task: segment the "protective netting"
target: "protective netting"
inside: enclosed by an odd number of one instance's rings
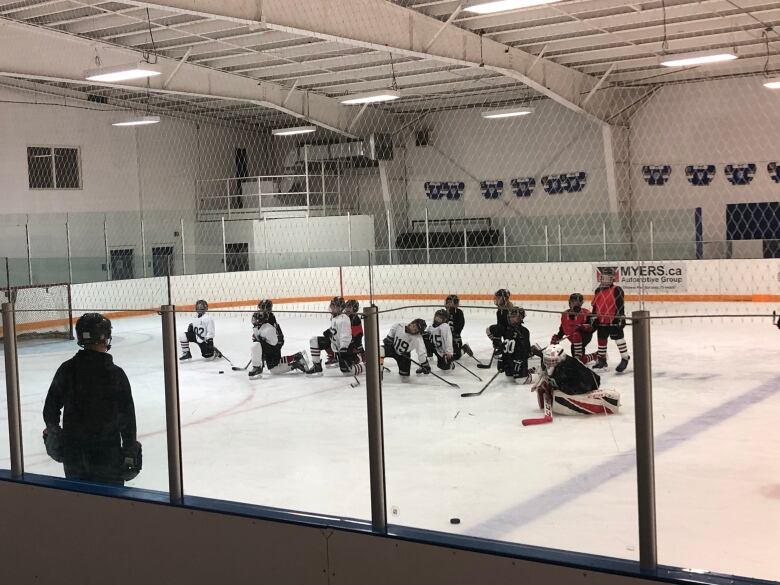
[[[780,155],[775,146],[780,114],[776,93],[762,85],[773,72],[775,38],[730,2],[639,2],[571,1],[498,15],[475,16],[454,1],[304,0],[209,3],[194,11],[157,2],[0,1],[0,126],[4,200],[0,221],[0,281],[4,288],[70,282],[74,314],[98,310],[135,324],[169,302],[185,313],[202,298],[242,337],[258,299],[271,298],[301,330],[296,347],[306,348],[312,310],[323,311],[334,294],[399,311],[386,319],[429,318],[448,294],[458,294],[475,327],[471,337],[485,356],[491,350],[482,326],[494,320],[493,293],[503,287],[527,310],[534,342],[547,343],[571,292],[584,293],[588,308],[600,274],[610,267],[626,294],[626,313],[642,308],[664,318],[662,354],[668,364],[702,341],[737,330],[743,333],[692,366],[696,372],[671,372],[682,395],[691,379],[706,394],[708,375],[735,387],[742,382],[709,363],[734,359],[757,326],[768,348],[772,310],[780,308]],[[735,63],[662,71],[657,57],[696,48],[696,36],[685,37],[686,18],[698,10],[712,11],[708,19],[740,30],[717,33],[718,46],[745,47]],[[153,79],[113,82],[85,80],[85,70],[133,63],[159,70]],[[347,105],[342,101],[370,93],[400,97],[392,101]],[[159,124],[125,127],[111,124],[159,116]],[[160,329],[156,320],[138,326],[137,338]],[[272,502],[306,507],[306,495]],[[402,427],[403,404],[395,402],[396,425]],[[416,430],[420,445],[429,438],[422,422]],[[687,327],[703,332],[677,343]],[[610,25],[613,10],[630,22]],[[447,449],[428,452],[429,460],[448,455]],[[62,297],[53,297],[59,311],[67,309]],[[495,539],[507,533],[482,531]]]

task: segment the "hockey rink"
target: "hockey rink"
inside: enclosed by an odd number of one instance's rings
[[[624,374],[616,374],[617,347],[609,341],[609,371],[602,376],[602,387],[618,389],[622,395],[621,413],[614,416],[556,417],[553,424],[523,428],[520,419],[541,414],[529,386],[516,385],[500,374],[481,397],[461,398],[460,393],[477,391],[484,385],[462,368],[443,374],[462,388],[452,389],[431,376],[413,376],[411,384],[401,384],[393,361],[383,383],[383,396],[388,513],[389,523],[506,541],[638,560],[634,435],[633,362]],[[652,328],[659,563],[778,580],[780,573],[775,557],[780,530],[780,428],[776,421],[780,408],[779,331],[764,318],[686,318],[654,321]],[[185,494],[351,518],[370,519],[365,383],[355,389],[336,367],[315,378],[295,373],[249,381],[246,371],[234,372],[226,361],[204,362],[193,346],[194,360],[179,367]],[[131,380],[144,459],[143,473],[128,485],[163,491],[167,490],[167,459],[160,317],[154,315],[114,320],[113,356]],[[62,476],[62,466],[47,458],[41,438],[43,402],[54,370],[78,348],[73,341],[20,342],[19,359],[26,472]],[[250,313],[213,313],[217,329],[215,344],[239,367],[249,361]],[[308,340],[328,327],[328,315],[275,312],[286,336],[284,354],[308,350]],[[491,349],[484,330],[496,318],[493,311],[467,309],[463,339],[487,362]],[[564,308],[528,302],[526,323],[533,341],[545,346],[558,325],[558,315],[532,312],[533,308]],[[421,316],[431,323],[434,308],[419,308],[381,314],[382,336],[395,323]],[[0,404],[0,468],[10,468],[4,392]],[[466,355],[460,362],[488,382],[494,371],[479,369]],[[185,330],[190,314],[177,316],[177,329]],[[699,305],[694,312],[722,311],[720,307]],[[625,329],[631,352],[631,328]]]

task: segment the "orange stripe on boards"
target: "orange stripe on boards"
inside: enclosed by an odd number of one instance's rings
[[[780,295],[766,294],[729,294],[654,294],[646,295],[626,294],[626,301],[665,302],[681,303],[688,302],[740,302],[773,303],[780,302]],[[411,293],[407,294],[380,294],[372,296],[375,301],[442,301],[449,293]],[[558,301],[567,302],[569,294],[513,294],[511,301]],[[68,325],[68,319],[60,319],[17,324],[17,331],[30,331]],[[323,302],[331,301],[331,296],[312,296],[310,297],[282,297],[270,299],[276,304]],[[114,319],[158,314],[158,308],[132,311],[119,311],[104,313],[107,318]],[[209,304],[211,309],[256,306],[256,300],[239,300],[237,301],[218,301]],[[462,301],[493,301],[494,295],[488,294],[465,293],[459,295]],[[177,305],[177,311],[185,312],[194,311],[194,305]],[[357,295],[346,295],[346,297],[364,301],[369,299],[369,295],[361,294]],[[586,300],[591,300],[593,295],[585,295]],[[74,325],[79,316],[74,314]]]

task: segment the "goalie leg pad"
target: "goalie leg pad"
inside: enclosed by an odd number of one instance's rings
[[[570,395],[557,391],[553,393],[553,412],[557,414],[571,415],[615,414],[619,412],[620,404],[620,392],[610,389],[600,389],[583,394]]]

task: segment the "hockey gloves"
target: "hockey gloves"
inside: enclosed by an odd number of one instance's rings
[[[425,362],[420,364],[420,368],[418,369],[418,373],[421,373],[426,375],[431,373],[431,368],[429,362]]]
[[[47,454],[55,461],[61,463],[63,460],[63,441],[62,437],[63,433],[61,427],[53,425],[43,429],[43,439]]]
[[[555,334],[551,337],[550,344],[551,345],[556,345],[560,343],[561,339],[561,338],[559,335]]]
[[[122,481],[129,481],[135,478],[139,474],[142,469],[142,446],[140,442],[136,441],[127,445],[122,448],[122,458],[120,474]]]

